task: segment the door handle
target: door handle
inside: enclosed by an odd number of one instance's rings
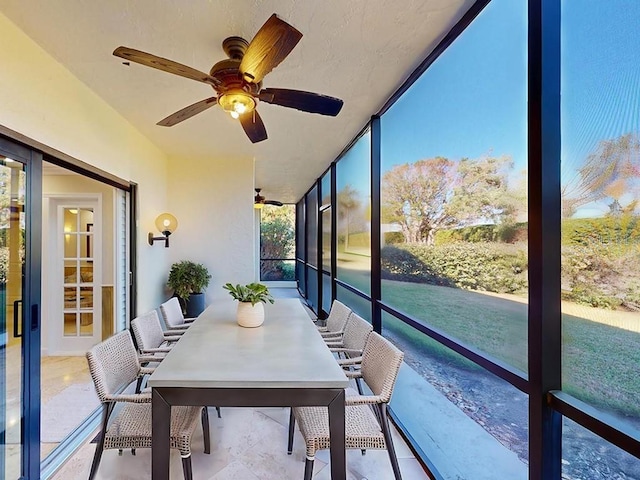
[[[22,304],[22,299],[18,299],[20,300],[15,300],[13,304],[13,334],[14,338],[17,338],[22,337],[22,333],[20,332],[19,325],[21,322],[19,321],[18,310],[18,304]]]

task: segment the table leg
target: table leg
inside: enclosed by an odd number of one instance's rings
[[[346,480],[346,461],[345,438],[345,397],[344,390],[341,390],[328,407],[330,439],[331,480]]]
[[[171,407],[165,400],[157,389],[153,388],[152,391],[152,480],[169,480],[170,439]]]

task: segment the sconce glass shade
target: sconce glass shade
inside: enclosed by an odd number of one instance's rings
[[[168,213],[162,213],[155,219],[155,224],[159,232],[166,236],[171,234],[177,229],[178,225],[177,219],[172,215]]]
[[[157,229],[161,232],[162,236],[156,237],[150,232],[148,235],[148,241],[149,245],[153,245],[157,241],[165,241],[165,247],[169,248],[169,236],[177,229],[178,223],[176,218],[172,215],[168,213],[163,213],[156,218],[155,223]]]

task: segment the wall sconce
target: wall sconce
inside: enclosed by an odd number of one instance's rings
[[[177,229],[178,223],[176,218],[172,215],[168,213],[162,213],[156,218],[155,223],[157,230],[161,232],[162,236],[156,237],[150,232],[148,235],[148,241],[150,245],[153,245],[155,241],[160,240],[165,240],[165,248],[169,248],[169,236]]]

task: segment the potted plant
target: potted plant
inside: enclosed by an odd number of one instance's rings
[[[208,285],[211,277],[206,267],[202,264],[198,264],[191,261],[180,261],[172,265],[167,282],[168,287],[172,289],[174,293],[179,299],[182,306],[183,312],[187,317],[197,317],[204,309],[204,291]]]
[[[261,326],[264,321],[264,308],[263,304],[268,302],[273,304],[274,300],[269,291],[267,286],[259,283],[251,283],[246,285],[226,283],[223,288],[227,290],[232,297],[239,302],[236,317],[237,322],[240,326],[249,328]]]

